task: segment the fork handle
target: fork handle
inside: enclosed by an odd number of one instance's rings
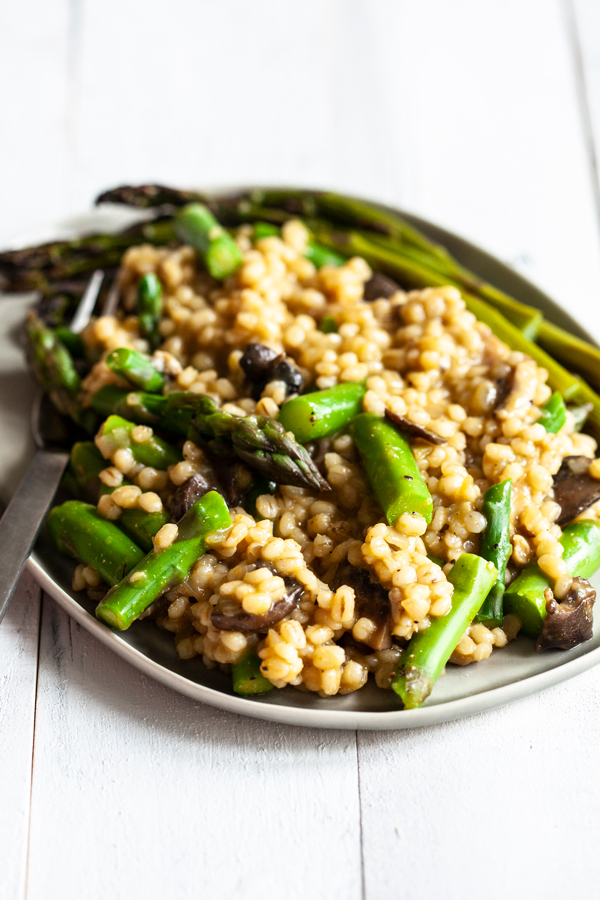
[[[3,618],[14,592],[26,562],[31,552],[45,516],[60,482],[69,458],[68,453],[39,450],[34,457],[0,521],[0,623]]]

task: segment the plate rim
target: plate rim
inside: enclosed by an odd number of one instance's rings
[[[568,660],[542,672],[460,698],[413,710],[386,710],[374,711],[319,709],[264,703],[258,698],[253,699],[229,694],[201,684],[167,668],[121,638],[119,634],[98,621],[59,585],[46,570],[35,550],[27,562],[27,567],[41,586],[59,605],[94,637],[131,665],[165,686],[202,703],[234,713],[282,724],[340,730],[398,730],[440,724],[501,707],[571,679],[600,664],[600,647],[592,648],[574,659]],[[439,236],[442,243],[445,236],[493,264],[510,279],[514,279],[539,297],[552,314],[589,342],[597,344],[586,329],[561,306],[522,274],[483,248],[458,234],[417,215],[379,201],[352,194],[345,195],[354,199],[369,203],[404,217],[414,225]],[[92,214],[95,207],[43,226],[47,230],[60,229],[60,223]],[[218,195],[248,189],[248,187],[220,186],[212,188],[202,187],[201,191]],[[302,190],[324,190],[302,186]],[[18,241],[27,240],[27,235],[20,235]],[[286,188],[289,184],[268,187]]]

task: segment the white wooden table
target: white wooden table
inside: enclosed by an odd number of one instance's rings
[[[127,0],[9,0],[0,7],[0,82],[2,90],[0,161],[0,244],[24,230],[86,207],[99,190],[120,183],[153,180],[176,184],[287,183],[335,187],[397,204],[438,222],[483,245],[530,276],[600,337],[600,267],[596,155],[600,140],[600,5],[597,0],[345,0]],[[439,727],[396,733],[321,732],[267,724],[212,710],[153,683],[104,649],[25,578],[0,632],[0,896],[9,900],[93,900],[185,898],[408,898],[597,898],[600,892],[600,669],[510,707]]]

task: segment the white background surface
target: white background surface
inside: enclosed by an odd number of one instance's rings
[[[472,239],[529,275],[600,338],[600,253],[596,148],[600,139],[600,5],[597,0],[252,0],[21,0],[0,5],[0,79],[2,98],[0,157],[0,244],[21,232],[86,207],[99,190],[120,183],[153,180],[176,184],[284,182],[344,189],[405,207]],[[427,900],[431,898],[597,898],[600,890],[600,669],[507,708],[443,726],[398,733],[336,733],[277,726],[219,712],[169,692],[117,659],[69,619],[26,576],[0,631],[0,896],[9,900],[119,900],[123,898],[295,898]]]

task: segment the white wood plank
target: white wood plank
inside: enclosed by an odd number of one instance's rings
[[[67,169],[68,116],[68,32],[69,0],[19,0],[19,3],[4,3],[0,5],[0,82],[3,86],[2,117],[2,140],[0,144],[0,171],[2,179],[2,215],[0,221],[0,246],[20,233],[63,214],[66,210],[66,182],[70,174]]]
[[[522,268],[599,335],[596,300],[600,286],[598,237],[591,178],[569,41],[561,4],[532,0],[491,5],[465,0],[451,4],[431,2],[397,6],[396,28],[379,20],[379,59],[389,60],[400,29],[406,38],[387,74],[403,99],[404,163],[411,175],[401,184],[405,205],[462,233]],[[453,900],[479,890],[492,900],[505,896],[592,897],[597,894],[598,776],[594,761],[598,735],[596,708],[600,690],[598,671],[512,707],[438,728],[393,735],[359,734],[359,753],[366,897],[382,900],[404,894],[412,900],[443,896]],[[576,832],[583,842],[576,849],[560,838]],[[564,776],[558,783],[551,775],[558,765]]]
[[[28,900],[47,900],[49,883],[56,897],[96,899],[130,897],[162,900],[165,896],[261,899],[272,892],[294,898],[321,896],[350,900],[360,897],[360,848],[355,735],[295,729],[238,717],[203,706],[153,683],[108,652],[51,602],[46,602],[43,616],[29,858]]]
[[[597,749],[600,738],[600,673],[595,669],[579,678],[518,704],[439,727],[395,733],[359,733],[366,896],[383,900],[400,897],[423,900],[438,896],[451,900],[480,895],[489,900],[503,900],[507,897],[554,898],[575,897],[585,900],[597,898],[600,863],[598,852],[600,798],[597,769]]]
[[[594,197],[576,90],[573,64],[562,4],[556,0],[510,0],[496,5],[469,0],[430,0],[424,3],[390,4],[390,16],[378,18],[377,57],[385,72],[388,96],[403,98],[388,110],[403,138],[400,157],[407,173],[398,202],[461,233],[522,269],[600,337],[600,324],[594,310],[600,288],[600,258]],[[585,29],[591,43],[597,43],[597,30]]]
[[[75,178],[77,199],[86,204],[100,187],[128,180],[160,179],[179,184],[293,183],[336,186],[386,196],[389,176],[397,169],[400,156],[392,149],[389,99],[373,45],[373,20],[395,15],[394,5],[384,0],[371,3],[334,0],[292,0],[283,6],[275,0],[204,2],[174,2],[170,20],[160,15],[161,5],[135,0],[125,5],[113,0],[100,4],[87,1],[82,21],[83,63],[77,135],[79,160]],[[377,119],[376,139],[367,127],[371,116]]]
[[[0,628],[0,658],[2,662],[2,673],[0,677],[0,768],[2,774],[2,801],[0,805],[0,840],[2,864],[1,894],[8,898],[19,900],[24,897],[31,782],[40,602],[40,590],[31,576],[25,572]]]
[[[588,150],[595,178],[595,189],[596,205],[600,219],[600,169],[599,165],[600,139],[600,6],[593,0],[565,0],[566,13],[573,53],[575,57],[579,84],[580,106],[582,117],[587,130]]]

